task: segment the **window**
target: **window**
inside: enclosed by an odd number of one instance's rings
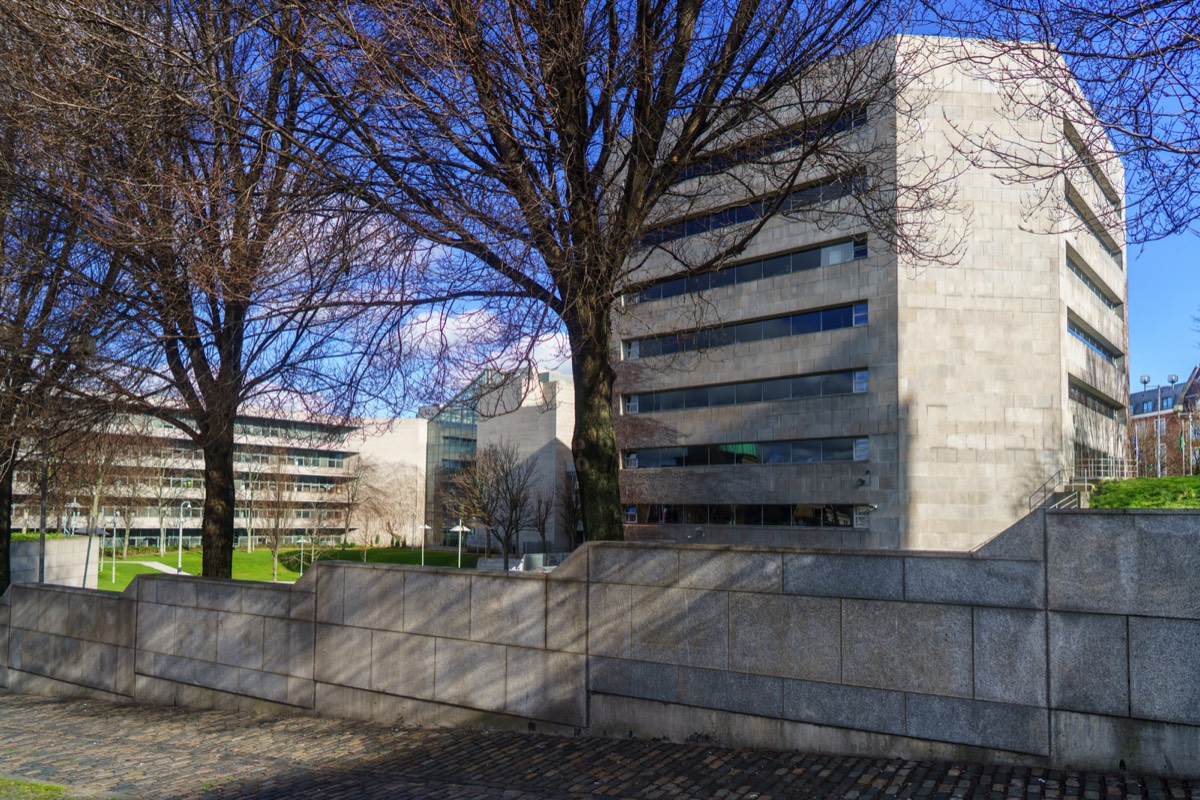
[[[1105,360],[1111,362],[1121,357],[1120,353],[1101,338],[1086,331],[1078,324],[1068,319],[1068,332]]]
[[[624,341],[623,348],[627,359],[708,349],[735,342],[742,343],[783,336],[866,326],[868,319],[868,304],[861,303],[850,305],[713,327],[686,334],[674,333]]]
[[[635,293],[626,296],[626,303],[648,302],[735,284],[744,284],[763,279],[825,266],[831,266],[855,260],[865,259],[869,254],[866,237],[860,237],[853,240],[824,245],[733,265],[711,272],[685,278],[669,277],[649,285]]]
[[[861,178],[852,175],[836,176],[801,187],[784,196],[767,197],[666,224],[650,230],[643,234],[640,240],[641,246],[651,246],[736,225],[755,221],[768,213],[786,213],[840,198],[858,191]]]
[[[1068,387],[1069,399],[1109,418],[1116,418],[1120,407],[1100,397],[1096,394],[1071,381]]]
[[[869,440],[865,437],[836,437],[834,438],[781,441],[728,443],[666,448],[646,448],[623,452],[623,464],[626,469],[636,469],[705,466],[834,462],[839,461],[869,461]]]
[[[814,527],[869,528],[869,508],[865,506],[803,503],[786,504],[746,504],[678,505],[646,504],[629,507],[625,512],[627,519],[634,519],[644,524],[692,524],[762,526],[803,528]]]
[[[701,408],[735,404],[744,404],[866,392],[868,385],[868,370],[852,370],[848,371],[702,387],[624,395],[625,413],[632,414],[693,408]]]
[[[1107,292],[1101,288],[1099,284],[1088,275],[1086,271],[1072,255],[1068,253],[1067,260],[1067,265],[1070,272],[1078,279],[1108,308],[1119,313],[1121,312],[1121,304],[1111,298]]]
[[[1110,255],[1119,268],[1123,268],[1123,255],[1121,250],[1096,217],[1076,194],[1073,188],[1068,184],[1066,194],[1066,201],[1069,208],[1104,251]]]
[[[867,112],[864,106],[855,106],[811,121],[744,142],[740,142],[735,146],[698,159],[690,166],[680,172],[673,183],[679,183],[689,179],[719,173],[741,164],[761,161],[786,150],[814,140],[822,136],[830,136],[866,125]]]

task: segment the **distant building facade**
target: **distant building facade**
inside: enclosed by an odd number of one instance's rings
[[[1196,366],[1181,382],[1177,376],[1167,376],[1168,384],[1149,387],[1151,376],[1143,376],[1143,391],[1130,393],[1130,438],[1138,476],[1194,475],[1200,474],[1200,418],[1196,414],[1200,401],[1200,366]]]
[[[252,412],[239,415],[235,424],[235,535],[240,545],[261,544],[272,535],[288,538],[307,537],[313,541],[356,540],[376,508],[406,508],[423,514],[420,497],[422,482],[388,502],[380,500],[390,475],[406,471],[424,474],[424,420],[370,421],[370,425],[325,422]],[[48,527],[81,532],[91,527],[128,535],[136,543],[176,542],[181,534],[189,544],[199,539],[204,500],[203,455],[197,444],[175,427],[152,417],[123,417],[79,444],[55,455],[55,477],[48,491]],[[40,519],[40,486],[38,464],[28,461],[15,479],[14,528],[35,529]],[[373,466],[370,477],[363,471],[365,455]]]
[[[840,136],[892,143],[883,156],[899,172],[948,153],[956,133],[996,127],[1080,165],[1041,183],[1006,181],[991,171],[960,162],[956,202],[972,214],[960,258],[953,264],[926,264],[899,253],[864,225],[830,214],[818,225],[797,214],[769,219],[735,263],[707,275],[680,278],[668,253],[650,252],[638,270],[646,288],[627,298],[614,330],[614,348],[621,352],[620,428],[627,535],[769,544],[967,549],[991,537],[1028,512],[1030,492],[1081,463],[1126,459],[1127,348],[1124,231],[1109,221],[1120,216],[1124,182],[1118,163],[1088,154],[1082,133],[1060,118],[1009,118],[984,67],[949,52],[971,44],[947,39],[942,59],[928,67],[922,87],[935,86],[921,120],[898,134],[895,110],[852,108],[829,124]],[[666,225],[658,238],[687,237],[741,219],[733,207]],[[805,206],[836,210],[853,192],[853,176],[813,175],[810,186],[845,188],[804,198]],[[905,47],[931,44],[921,37],[895,41],[898,59]]]

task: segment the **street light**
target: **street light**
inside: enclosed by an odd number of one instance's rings
[[[117,544],[116,536],[120,517],[119,511],[112,516],[112,541],[110,557],[111,569],[111,579],[114,584],[116,583],[115,564],[116,560],[115,555]]]
[[[303,562],[304,554],[304,545],[309,541],[302,537],[299,541],[300,547],[299,572],[300,576],[303,577],[304,566]]]
[[[419,529],[421,532],[421,566],[425,566],[425,547],[427,535],[427,532],[433,528],[426,524],[422,524]]]
[[[470,532],[471,529],[462,525],[461,516],[458,521],[458,525],[451,529],[452,532],[456,532],[458,535],[458,568],[461,568],[462,562],[462,537],[464,532]]]
[[[190,501],[183,501],[180,505],[178,550],[177,569],[177,574],[183,574],[182,569],[182,547],[184,523],[184,513],[185,509],[190,510],[191,506]]]

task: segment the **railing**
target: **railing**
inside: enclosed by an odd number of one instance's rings
[[[1094,458],[1092,459],[1082,459],[1076,462],[1071,472],[1073,480],[1077,482],[1084,482],[1103,479],[1122,479],[1136,476],[1136,461],[1127,459],[1107,458]]]
[[[1028,508],[1031,511],[1045,504],[1046,500],[1054,494],[1057,487],[1063,480],[1064,471],[1060,469],[1029,496],[1028,503]]]

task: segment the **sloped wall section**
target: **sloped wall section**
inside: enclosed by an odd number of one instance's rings
[[[98,695],[142,702],[299,712],[409,724],[503,727],[883,755],[1040,763],[1060,767],[1112,770],[1123,759],[1132,771],[1200,777],[1200,568],[1200,514],[1091,512],[1037,513],[972,553],[859,552],[628,543],[591,543],[550,575],[502,575],[345,563],[322,563],[293,587],[142,575],[122,597],[51,586],[14,586],[0,602],[0,684],[14,691]]]

